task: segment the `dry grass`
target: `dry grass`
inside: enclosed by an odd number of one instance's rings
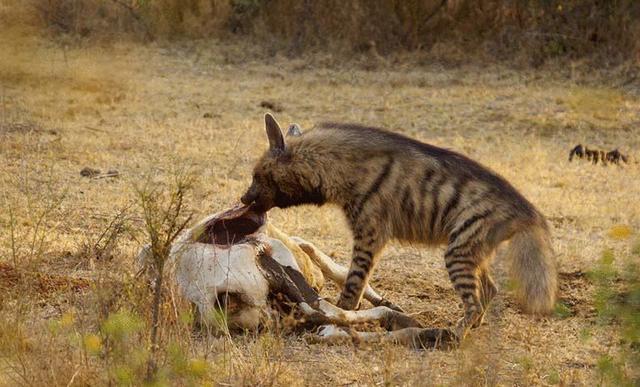
[[[62,290],[45,298],[25,281],[9,290],[0,287],[0,384],[84,384],[135,381],[146,358],[144,319],[148,318],[148,292],[133,280],[135,253],[143,241],[140,232],[118,234],[115,253],[98,260],[84,248],[93,244],[115,216],[136,200],[135,186],[152,172],[158,182],[170,182],[174,165],[185,165],[199,173],[187,204],[199,216],[226,208],[236,201],[249,182],[251,164],[266,146],[260,103],[267,99],[283,107],[280,122],[298,121],[303,128],[325,118],[383,126],[438,145],[461,151],[502,173],[550,218],[560,265],[562,309],[558,316],[539,320],[519,312],[508,295],[505,281],[485,326],[474,332],[461,349],[449,352],[415,352],[391,346],[362,347],[309,345],[303,339],[274,332],[235,338],[194,338],[188,334],[188,314],[168,296],[163,316],[168,316],[162,336],[165,376],[180,384],[196,383],[202,377],[223,383],[260,385],[347,384],[591,384],[598,381],[596,366],[601,354],[617,352],[615,333],[596,324],[591,284],[584,273],[591,269],[605,247],[625,256],[640,227],[640,174],[636,155],[640,145],[640,100],[637,94],[594,78],[587,83],[559,74],[513,71],[500,67],[461,67],[453,69],[396,65],[368,70],[336,66],[324,68],[304,59],[253,60],[247,47],[200,42],[143,46],[123,44],[81,49],[53,44],[20,30],[0,35],[0,205],[0,262],[15,265],[25,272],[39,271],[55,278],[86,278],[97,284],[82,292]],[[387,248],[373,283],[389,298],[432,327],[453,323],[461,311],[443,268],[442,251],[394,245]],[[346,264],[351,241],[340,212],[331,208],[301,208],[271,212],[271,220],[286,232],[308,238]],[[566,162],[569,149],[578,142],[608,148],[619,147],[634,160],[625,168]],[[78,174],[85,166],[121,172],[118,178],[90,179]],[[134,212],[126,219],[131,230],[144,228],[139,213]],[[137,342],[134,352],[118,355],[118,347]],[[324,295],[335,298],[338,289],[327,288]]]

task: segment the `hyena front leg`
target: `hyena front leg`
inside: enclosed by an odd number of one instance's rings
[[[378,254],[384,245],[384,239],[380,237],[375,230],[369,230],[368,232],[354,233],[354,243],[351,264],[349,270],[342,292],[338,301],[337,306],[346,310],[354,310],[358,308],[365,288],[367,284]]]

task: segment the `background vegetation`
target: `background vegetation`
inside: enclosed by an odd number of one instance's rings
[[[31,0],[43,24],[55,31],[90,38],[112,38],[124,35],[136,39],[228,38],[232,36],[245,38],[266,46],[270,50],[282,50],[293,56],[309,50],[329,50],[347,53],[375,50],[384,55],[395,52],[428,51],[460,60],[468,58],[470,54],[502,61],[517,59],[523,63],[538,66],[550,59],[565,58],[587,58],[610,64],[640,57],[640,3],[633,0],[403,0],[355,0],[349,1],[327,0],[319,1],[299,0]]]
[[[0,385],[383,385],[530,385],[638,385],[639,376],[639,286],[640,174],[637,152],[640,147],[640,91],[637,1],[494,1],[484,0],[412,1],[370,0],[337,1],[121,0],[0,0]],[[251,178],[251,165],[266,146],[262,118],[265,110],[273,110],[281,123],[299,122],[304,130],[320,120],[348,121],[380,126],[467,154],[504,175],[549,218],[560,271],[560,295],[555,315],[539,319],[520,312],[511,297],[499,254],[493,267],[501,289],[483,326],[473,332],[460,350],[417,352],[394,346],[323,346],[276,328],[232,337],[224,330],[224,314],[215,316],[223,335],[193,331],[193,310],[179,295],[164,264],[167,243],[183,225],[236,203]],[[372,280],[377,289],[428,326],[441,327],[454,323],[462,311],[443,266],[442,250],[390,244]],[[338,209],[304,207],[270,212],[270,220],[287,233],[308,239],[347,265],[352,240]],[[568,151],[578,143],[606,150],[617,148],[630,156],[630,163],[620,167],[567,161]],[[156,241],[154,265],[145,276],[134,261],[141,246]],[[322,296],[334,298],[339,290],[329,285]]]

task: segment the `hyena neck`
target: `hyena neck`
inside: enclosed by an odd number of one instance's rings
[[[309,204],[320,206],[326,203],[327,200],[321,186],[310,189],[300,189],[294,195],[288,194],[280,190],[275,193],[274,201],[277,207],[282,208],[286,208],[300,205]]]
[[[282,199],[289,202],[289,206],[303,204],[311,204],[321,206],[325,204],[332,204],[341,205],[348,194],[345,193],[345,179],[341,168],[332,163],[326,163],[326,161],[314,155],[312,156],[306,156],[306,166],[305,170],[297,172],[298,176],[304,176],[303,180],[296,183],[299,186],[294,191],[297,193],[288,197],[283,193],[279,193]]]
[[[357,224],[360,210],[358,210],[358,200],[361,196],[357,194],[357,188],[358,186],[356,182],[351,182],[346,179],[342,181],[342,185],[333,187],[328,193],[326,197],[326,202],[339,207],[343,212],[352,228]]]
[[[323,201],[321,204],[332,204],[344,208],[351,200],[355,188],[355,184],[350,182],[345,178],[339,175],[339,171],[333,170],[335,171],[323,172],[322,174],[323,178],[321,179],[321,183],[317,190],[322,193]]]
[[[363,173],[360,164],[366,162],[360,153],[349,147],[327,146],[326,137],[321,134],[317,134],[308,138],[303,137],[293,140],[289,144],[289,151],[295,155],[298,160],[304,160],[297,168],[296,175],[305,177],[306,181],[300,182],[297,191],[296,198],[283,196],[284,201],[288,202],[289,206],[300,204],[313,204],[317,205],[330,204],[343,208],[353,201],[353,196],[358,190],[362,184]],[[368,155],[367,159],[373,158]]]

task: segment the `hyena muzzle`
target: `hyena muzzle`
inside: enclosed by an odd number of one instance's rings
[[[509,240],[507,251],[517,295],[526,311],[533,313],[547,313],[553,308],[557,284],[556,268],[546,221],[536,208],[502,177],[461,154],[423,143],[401,135],[380,129],[348,124],[324,123],[302,134],[296,124],[292,125],[285,137],[275,119],[267,113],[265,121],[270,148],[255,165],[252,184],[241,200],[261,211],[304,204],[334,204],[343,209],[353,234],[354,241],[350,270],[338,302],[339,307],[351,310],[358,307],[366,284],[385,244],[392,239],[430,245],[447,244],[445,263],[451,282],[463,301],[464,315],[457,325],[455,333],[461,340],[469,329],[480,324],[489,303],[497,292],[489,271],[489,262],[500,242]]]

